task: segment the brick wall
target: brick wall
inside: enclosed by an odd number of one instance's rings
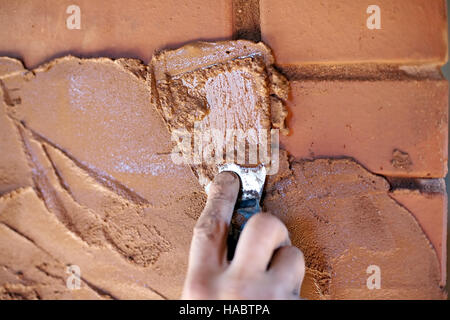
[[[408,209],[416,218],[434,246],[441,261],[442,284],[445,284],[447,259],[446,254],[447,230],[447,196],[445,188],[431,189],[425,187],[430,181],[422,178],[433,178],[432,183],[442,184],[447,172],[448,144],[448,83],[439,70],[447,61],[448,52],[447,9],[445,1],[414,0],[410,1],[322,1],[288,0],[281,3],[271,0],[261,0],[253,8],[259,8],[259,25],[249,19],[244,29],[253,31],[242,34],[254,40],[262,40],[273,49],[279,67],[291,79],[290,115],[288,125],[291,129],[291,135],[282,139],[282,143],[289,152],[299,158],[351,156],[372,172],[388,177],[398,177],[404,182],[392,185],[391,196]]]

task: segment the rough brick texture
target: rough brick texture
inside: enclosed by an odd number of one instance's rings
[[[126,57],[139,58],[145,62],[149,61],[154,51],[168,47],[174,48],[184,43],[197,40],[229,39],[232,34],[232,10],[231,1],[227,0],[204,1],[200,0],[182,0],[148,1],[132,0],[124,1],[116,0],[108,1],[104,0],[96,1],[85,0],[75,1],[81,10],[81,30],[70,30],[66,28],[66,19],[71,15],[66,13],[66,9],[73,2],[49,1],[16,1],[0,0],[0,54],[21,58],[28,67],[34,67],[55,57],[63,56],[68,53],[79,56],[106,56],[114,58]]]
[[[443,64],[447,57],[447,32],[446,9],[444,0],[413,0],[403,1],[381,0],[373,2],[362,0],[321,1],[299,0],[286,0],[281,3],[274,0],[260,0],[260,13],[262,40],[274,49],[278,64],[352,63],[365,63],[380,62],[397,64],[432,63]],[[366,13],[367,9],[370,4],[376,4],[380,7],[381,29],[368,29],[366,23],[371,14]]]
[[[290,103],[291,118],[288,123],[292,133],[289,137],[280,137],[283,144],[289,152],[297,158],[330,157],[340,157],[347,156],[355,159],[372,172],[389,176],[420,177],[444,177],[447,171],[448,101],[448,86],[446,81],[304,81],[291,83],[292,95]]]

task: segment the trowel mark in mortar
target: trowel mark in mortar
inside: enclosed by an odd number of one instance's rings
[[[97,168],[92,166],[88,163],[81,162],[63,149],[27,126],[23,121],[19,124],[27,129],[36,141],[50,146],[60,151],[66,157],[77,167],[84,172],[85,172],[99,184],[111,191],[113,193],[143,208],[165,208],[170,206],[170,202],[162,204],[158,206],[153,205],[148,199],[144,198],[107,173],[102,171]],[[150,169],[152,170],[152,174],[158,173],[161,168],[158,161],[153,168],[150,164]],[[171,202],[174,203],[183,200],[184,196],[177,195]],[[153,155],[147,155],[148,160],[161,155],[160,153]],[[190,217],[195,219],[197,216],[184,212]],[[17,119],[11,118],[11,120],[17,123]]]
[[[155,264],[162,253],[171,251],[171,246],[168,240],[165,239],[155,226],[149,226],[145,224],[139,225],[126,225],[126,220],[130,219],[128,216],[124,216],[114,223],[108,223],[105,230],[105,234],[109,242],[113,245],[116,250],[131,262],[144,267]]]
[[[39,294],[36,289],[31,285],[17,284],[10,284],[8,283],[0,286],[0,300],[40,300],[41,298]]]
[[[2,254],[0,261],[0,299],[23,299],[22,293],[27,293],[29,289],[35,290],[38,294],[32,299],[62,298],[69,293],[66,284],[65,265],[60,262],[49,253],[41,248],[35,241],[14,227],[3,214],[3,219],[0,225],[0,250]],[[20,189],[0,198],[0,211],[11,213],[8,202],[16,197],[20,196],[24,189]],[[27,294],[26,299],[31,299]],[[11,243],[15,244],[11,248]],[[21,254],[17,255],[18,250]]]
[[[78,167],[87,173],[100,184],[113,192],[130,201],[140,205],[147,206],[151,206],[148,200],[142,197],[115,179],[110,175],[92,166],[87,163],[82,163],[55,144],[38,133],[28,127],[25,123],[21,122],[21,125],[28,130],[35,140],[40,142],[45,143],[60,151]],[[12,119],[17,122],[13,117]]]
[[[101,249],[93,247],[81,242],[80,239],[67,232],[66,228],[53,216],[47,210],[42,200],[38,198],[35,192],[30,186],[0,198],[0,220],[4,220],[19,232],[19,236],[24,235],[36,242],[38,248],[47,248],[50,252],[44,251],[57,261],[65,261],[56,269],[45,269],[53,274],[59,274],[53,271],[60,271],[64,273],[64,278],[67,280],[66,267],[74,263],[80,266],[89,282],[93,283],[93,287],[105,292],[110,292],[122,298],[134,297],[165,298],[149,286],[145,270],[141,270],[125,261],[110,248]],[[52,260],[40,253],[27,255],[25,250],[17,246],[25,242],[22,238],[15,236],[15,245],[11,247],[11,241],[0,241],[0,261],[5,258],[5,262],[17,267],[21,259],[32,259],[25,263],[22,269],[26,275],[33,275],[26,272],[29,265],[35,265]],[[113,270],[114,278],[119,282],[115,284],[101,277],[106,268]],[[138,287],[129,281],[132,273],[148,285],[144,289]],[[82,286],[81,291],[65,292],[71,297],[80,297],[80,293],[84,297],[87,290]],[[35,279],[37,285],[46,284],[45,279]],[[8,238],[14,238],[16,232],[8,234]],[[67,289],[64,282],[63,291]],[[95,275],[90,272],[100,272]],[[0,231],[3,229],[0,224]],[[85,280],[82,273],[82,280]],[[60,240],[55,242],[55,238]],[[22,252],[18,256],[17,252]],[[124,290],[119,288],[129,288]]]
[[[122,173],[145,174],[149,174],[154,176],[158,176],[167,173],[170,169],[167,164],[167,161],[163,161],[159,154],[148,154],[146,149],[143,148],[137,151],[141,153],[137,158],[140,160],[138,162],[135,158],[125,157],[120,154],[114,155],[116,154],[111,155],[117,160],[114,169],[118,172]]]
[[[69,230],[88,243],[96,245],[101,245],[103,236],[101,225],[101,221],[93,212],[79,206],[74,203],[67,201],[69,196],[63,192],[49,159],[46,155],[42,145],[31,138],[31,134],[24,129],[21,125],[19,129],[25,153],[27,154],[32,171],[33,180],[37,193],[44,202],[47,209],[55,215]]]
[[[161,208],[169,206],[180,194],[179,189],[165,193],[158,188],[146,188],[147,178],[152,183],[176,179],[180,174],[191,175],[187,168],[181,168],[174,165],[168,156],[160,156],[157,151],[166,152],[171,149],[170,137],[167,133],[159,115],[153,108],[153,90],[150,85],[151,78],[148,74],[148,67],[134,60],[87,59],[83,60],[73,57],[66,57],[49,62],[50,68],[44,66],[34,70],[36,76],[28,82],[21,74],[4,81],[9,88],[19,88],[22,104],[15,109],[9,108],[10,116],[25,123],[39,141],[44,141],[59,148],[81,167],[115,192],[133,201]],[[49,89],[48,94],[44,95],[38,93]]]
[[[139,147],[139,143],[129,138],[127,143],[123,143],[120,148],[107,155],[108,159],[113,160],[112,166],[118,173],[146,174],[150,174],[156,176],[170,171],[166,162],[157,155],[151,153],[147,147]],[[72,74],[68,76],[69,80],[68,92],[69,100],[69,105],[75,115],[80,113],[84,115],[88,114],[92,117],[101,119],[97,115],[98,111],[95,104],[91,104],[92,96],[97,97],[95,103],[98,104],[100,100],[104,105],[108,105],[107,101],[119,101],[123,100],[123,93],[119,91],[111,91],[105,96],[91,85],[92,75],[82,74]],[[117,139],[123,139],[126,133],[120,131],[120,134],[114,133],[118,126],[116,122],[110,119],[119,119],[125,123],[132,123],[132,119],[141,119],[148,110],[138,108],[132,112],[124,112],[117,106],[108,109],[108,120],[105,120],[104,125],[110,130],[111,134],[115,134]],[[145,67],[136,73],[134,68],[130,67],[129,63],[136,62],[130,59],[128,63],[122,59],[120,59],[115,62],[121,65],[135,76],[142,80],[147,80],[144,73]],[[98,72],[95,76],[95,80],[100,83],[108,83],[111,79],[111,75]],[[134,153],[132,158],[123,155],[129,154],[131,149]],[[142,66],[138,64],[136,67]]]
[[[9,89],[5,86],[4,82],[0,79],[0,89],[2,90],[3,94],[3,100],[6,105],[10,107],[14,107],[16,105],[21,103],[21,99],[22,98],[18,97],[13,98],[10,94],[11,91],[16,91],[19,89]]]
[[[71,196],[71,200],[90,211],[94,212],[102,220],[101,225],[103,232],[105,243],[109,243],[112,246],[127,259],[132,262],[142,266],[147,266],[155,263],[163,252],[169,252],[172,246],[169,242],[154,225],[149,225],[143,220],[149,216],[144,216],[143,207],[119,196],[101,185],[75,164],[59,150],[44,144],[46,154],[53,166],[54,170],[60,178],[60,182],[65,185],[66,190]]]

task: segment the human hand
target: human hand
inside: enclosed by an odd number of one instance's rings
[[[182,299],[298,299],[301,285],[305,271],[305,266],[303,254],[299,249],[291,245],[287,229],[283,223],[276,217],[267,213],[260,213],[253,216],[249,219],[239,238],[234,256],[231,261],[227,261],[227,238],[229,226],[239,190],[240,180],[233,172],[223,172],[218,174],[211,185],[206,205],[194,229],[193,237],[190,250],[189,265],[182,295]]]

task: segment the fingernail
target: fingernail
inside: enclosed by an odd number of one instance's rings
[[[237,174],[231,171],[223,171],[216,175],[216,176],[214,180],[219,183],[231,183],[235,182],[238,178]]]

